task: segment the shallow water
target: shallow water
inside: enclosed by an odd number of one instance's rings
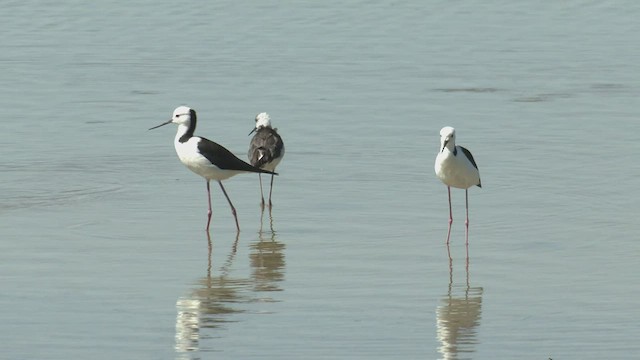
[[[70,2],[51,4],[9,2],[0,16],[5,49],[1,55],[0,102],[6,114],[0,142],[4,147],[0,201],[0,264],[4,294],[0,299],[5,356],[12,358],[177,359],[225,358],[300,359],[494,359],[498,358],[567,359],[627,359],[638,353],[638,222],[638,99],[640,74],[637,43],[639,6],[635,2],[597,3],[578,1],[539,5],[506,2],[480,5],[432,1],[382,4],[325,2],[282,6],[274,2],[195,4],[101,2],[85,8]],[[248,174],[231,178],[225,186],[237,209],[242,230],[238,237],[228,206],[217,186],[212,186],[214,212],[210,240],[205,233],[206,183],[180,165],[172,146],[175,128],[146,129],[165,121],[181,103],[194,107],[200,118],[198,132],[245,158],[255,113],[267,111],[286,142],[287,152],[275,181],[273,210],[260,213],[258,179]],[[450,249],[446,248],[447,218],[446,188],[432,174],[440,127],[444,125],[456,126],[458,142],[472,151],[481,171],[483,187],[470,189],[470,247],[464,247],[464,192],[453,191],[454,215]]]

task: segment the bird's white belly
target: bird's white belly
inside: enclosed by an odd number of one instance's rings
[[[190,140],[185,143],[176,142],[175,146],[177,154],[181,162],[190,170],[208,180],[224,180],[240,173],[241,171],[221,169],[214,165],[205,157],[198,152],[193,150],[197,148],[192,143],[190,147],[189,145]]]
[[[441,181],[448,186],[457,188],[466,189],[479,183],[479,176],[475,168],[470,168],[473,166],[468,164],[453,156],[449,156],[440,161],[436,160],[435,170],[436,174]],[[456,164],[457,161],[461,162]]]

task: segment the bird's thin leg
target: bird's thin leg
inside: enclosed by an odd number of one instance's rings
[[[207,218],[208,218],[206,227],[206,231],[208,232],[212,215],[211,194],[210,196],[210,183],[208,179],[206,182],[207,191],[208,195],[208,207]]]
[[[449,225],[451,225],[453,221],[452,214],[452,209],[451,198],[450,187],[448,186],[448,193],[449,211]]]
[[[468,228],[469,224],[468,207],[468,190],[465,190],[465,194],[466,212],[466,218],[465,222],[466,232],[466,244],[468,247]]]
[[[448,228],[447,236],[446,240],[447,248],[449,244],[451,231],[453,219],[452,218],[452,211],[451,200],[450,187],[448,187],[448,192],[449,206],[450,214]]]
[[[469,220],[468,211],[468,190],[465,190],[465,194],[466,210],[466,217],[465,224],[468,229]]]
[[[273,207],[272,206],[272,202],[271,199],[273,184],[274,179],[274,175],[272,173],[271,178],[270,186],[269,199],[269,208]]]
[[[466,247],[466,261],[465,261],[467,277],[467,288],[469,285],[469,273],[468,275],[469,267],[469,251],[468,242],[467,240]]]
[[[226,198],[227,199],[232,211],[232,213],[234,217],[238,233],[240,231],[236,210],[231,201],[221,181],[218,181],[219,184]]]
[[[261,208],[264,209],[265,204],[263,192],[263,188],[261,178],[261,173],[259,173],[259,178],[261,194]]]
[[[209,232],[206,232],[208,245],[208,259],[207,274],[207,278],[210,278],[211,276],[212,260],[211,254],[212,256],[212,243],[211,238]]]
[[[258,232],[261,236],[263,232],[263,225],[264,211],[264,207],[262,207],[261,210],[260,227],[259,232]]]

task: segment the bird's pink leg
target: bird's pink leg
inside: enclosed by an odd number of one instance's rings
[[[264,199],[262,183],[261,178],[261,173],[259,173],[259,178],[261,194],[261,208],[264,209],[265,203]]]
[[[448,231],[446,241],[447,247],[448,245],[450,240],[450,236],[453,219],[452,218],[452,209],[451,200],[450,187],[446,187],[448,188],[448,192],[449,210],[449,216],[450,214],[449,220]]]
[[[468,285],[468,281],[469,259],[469,252],[468,241],[466,244],[466,259],[465,263],[467,275],[467,286],[470,286]]]
[[[211,258],[212,252],[212,243],[210,235],[210,234],[207,230],[206,235],[207,235],[208,249],[208,259],[207,274],[207,278],[210,278],[211,274],[212,262]]]
[[[449,247],[449,244],[447,244],[447,250],[449,258],[449,291],[451,291],[453,283],[453,259],[452,259]]]
[[[448,192],[449,210],[449,225],[451,225],[453,221],[452,214],[452,209],[451,198],[450,187],[446,187],[448,188]]]
[[[218,181],[219,184],[226,198],[227,199],[232,211],[232,213],[234,217],[238,233],[240,231],[236,210],[227,194],[227,193],[221,181]]]
[[[210,196],[210,184],[208,179],[206,182],[208,197],[208,209],[207,216],[208,218],[206,227],[206,231],[208,232],[212,215],[211,194]]]
[[[465,236],[466,240],[466,244],[468,247],[468,227],[469,223],[468,208],[468,190],[465,190],[465,194],[466,212],[466,218],[465,222],[466,232]]]

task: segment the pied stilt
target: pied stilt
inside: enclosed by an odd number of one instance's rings
[[[481,182],[478,167],[470,151],[463,147],[455,145],[455,128],[447,126],[441,129],[440,134],[440,150],[435,161],[435,170],[437,177],[448,187],[449,209],[449,233],[447,236],[447,245],[449,242],[449,238],[451,227],[453,220],[452,215],[451,196],[450,187],[465,189],[466,215],[465,223],[467,236],[466,239],[468,245],[468,226],[469,222],[468,211],[468,188],[475,186],[481,187]]]
[[[194,136],[197,119],[196,112],[191,108],[184,106],[179,106],[174,111],[171,119],[161,124],[151,128],[149,130],[157,128],[173,122],[179,126],[174,141],[175,149],[180,160],[186,167],[206,180],[208,196],[208,217],[206,229],[208,232],[212,214],[210,188],[210,179],[218,182],[231,208],[238,232],[240,231],[236,211],[221,181],[241,173],[246,172],[277,174],[273,172],[255,167],[241,160],[221,145],[202,137]]]

